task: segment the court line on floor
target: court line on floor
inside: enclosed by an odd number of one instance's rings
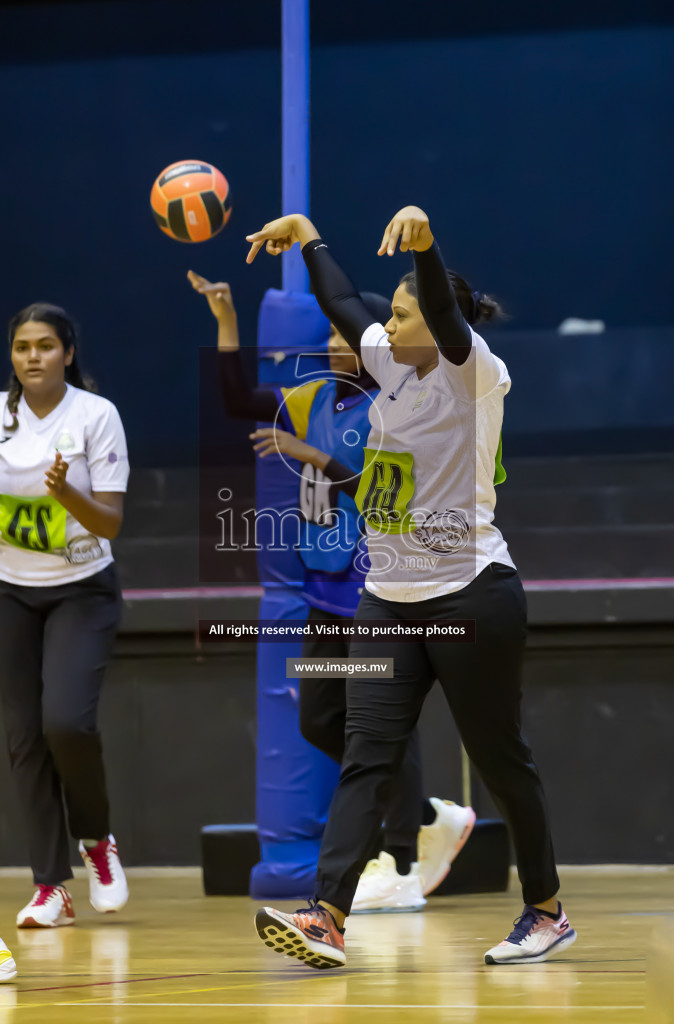
[[[259,974],[267,976],[265,981],[260,979],[242,984],[223,985],[204,988],[142,994],[137,998],[155,999],[171,995],[193,995],[203,993],[223,992],[252,987],[256,988],[269,987],[281,982],[285,978],[293,978],[297,980],[294,975],[286,971],[278,971],[272,972],[260,970],[261,971],[242,971],[243,975]],[[84,1006],[92,1008],[118,1005],[118,1003],[107,1000],[105,996],[97,996],[72,1002],[41,1002],[19,1003],[13,1008],[20,1009],[57,1006]],[[165,980],[160,977],[151,979],[130,979],[126,981],[117,981],[93,983],[81,987],[95,987],[99,985],[122,985],[136,982]],[[63,986],[59,988],[29,989],[19,989],[18,994],[62,990],[80,986]],[[121,999],[119,1005],[153,1006],[160,1005],[154,1002],[133,1004]],[[196,975],[172,976],[173,978],[207,976],[207,975]],[[304,980],[319,978],[317,974],[308,975]],[[214,972],[213,976],[219,976]]]
[[[300,978],[293,972],[283,971],[279,976],[242,982],[189,990],[178,990],[139,994],[138,999],[165,999],[170,995],[190,995],[240,990],[252,987],[258,989],[262,987],[269,987],[279,984],[287,985],[301,981],[317,983],[318,979],[326,976],[321,974],[307,974]],[[104,1001],[105,996],[98,996],[78,1001],[77,1005],[101,1006],[109,1004]],[[596,971],[598,972],[573,972],[574,974],[583,973],[590,973],[611,975],[629,973],[642,974],[646,972]],[[491,973],[487,968],[477,970],[476,974],[483,975]],[[332,978],[349,977],[349,971],[342,975],[331,974]],[[141,1002],[137,1005],[164,1005],[159,1003],[146,1004]],[[437,974],[436,972],[412,972],[418,975],[424,973]],[[222,1004],[226,1005],[248,1005],[246,1004]],[[530,970],[529,966],[523,969]]]
[[[209,977],[246,977],[254,975],[261,975],[268,977],[275,974],[279,977],[288,977],[288,972],[281,969],[261,969],[240,969],[229,971],[221,971],[201,972],[164,976],[155,976],[143,978],[114,979],[116,980],[83,983],[35,988],[21,988],[21,993],[51,991],[62,991],[79,988],[89,988],[102,986],[119,985],[166,980],[176,980],[184,978]],[[201,990],[188,990],[192,991],[203,991]]]
[[[138,998],[148,999],[165,998],[170,995],[190,995],[207,993],[233,991],[252,987],[258,989],[262,987],[268,987],[281,983],[289,984],[290,980],[284,983],[283,979],[291,979],[295,982],[299,980],[295,975],[287,971],[277,972],[277,977],[268,977],[264,980],[253,980],[242,983],[216,986],[186,990],[176,990],[165,992],[159,992],[140,994]],[[114,1005],[113,1003],[105,1002],[105,996],[96,996],[91,998],[82,999],[72,1005],[79,1005],[92,1007]],[[59,1002],[52,1004],[48,1003],[32,1004],[33,1005],[71,1005],[70,1003]],[[305,976],[304,980],[314,979],[321,976],[313,974]],[[125,982],[113,982],[101,983],[104,984],[125,984]],[[153,1003],[147,1004],[141,1002],[137,1005],[160,1005]],[[258,973],[266,975],[268,972],[261,971]],[[40,990],[21,990],[25,991],[42,991]],[[193,975],[193,977],[210,975]],[[141,981],[145,979],[133,979]],[[165,980],[160,978],[155,980]]]
[[[90,988],[141,983],[148,983],[166,980],[175,980],[202,977],[228,977],[227,973],[219,972],[198,972],[200,973],[116,980],[34,988],[22,988],[21,993],[68,991],[72,989]],[[230,978],[238,976],[243,978],[259,974],[264,975],[269,985],[286,978],[301,979],[284,971],[251,970],[251,971],[234,971],[229,974]],[[264,982],[252,980],[242,984],[219,986],[204,989],[186,990],[178,990],[174,993],[147,993],[147,998],[157,995],[182,994],[193,994],[210,991],[222,991],[248,987],[254,984],[258,986]],[[629,970],[625,969],[609,970],[581,969],[574,970],[573,974],[618,975],[646,975],[646,970]],[[398,973],[427,974],[437,975],[436,971],[405,970]],[[482,967],[478,967],[475,973],[482,975],[488,975],[494,972]],[[81,1000],[79,1003],[93,1005],[100,996],[87,1000]],[[442,972],[446,973],[465,973],[458,967],[455,972]],[[306,974],[304,980],[319,976]],[[351,968],[349,975],[357,973]],[[269,974],[275,974],[277,978],[270,978]]]
[[[559,1011],[560,1007],[549,1004],[524,1006],[520,1004],[483,1004],[469,1003],[447,1004],[379,1004],[333,1003],[322,1002],[317,1004],[299,1003],[182,1003],[157,1002],[149,1004],[127,1002],[121,1000],[95,1004],[99,1006],[130,1007],[144,1007],[149,1009],[157,1007],[192,1008],[216,1008],[227,1009],[260,1008],[317,1009],[325,1011],[329,1009],[410,1010],[461,1010],[478,1009],[488,1011],[516,1011],[520,1013],[524,1011]],[[645,1009],[644,1004],[632,1005],[580,1005],[562,1008],[564,1013],[589,1012],[625,1012]],[[34,1004],[46,1007],[70,1007],[85,1006],[90,1009],[92,1004],[59,1002],[52,1004]]]
[[[58,991],[80,988],[87,988],[103,986],[149,982],[164,980],[177,980],[183,978],[191,978],[211,976],[217,976],[218,972],[200,972],[192,974],[184,974],[165,976],[157,976],[145,978],[138,978],[84,983],[36,988],[21,989],[22,992],[35,992]]]

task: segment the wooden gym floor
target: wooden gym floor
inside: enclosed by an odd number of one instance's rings
[[[347,928],[347,968],[318,973],[270,952],[257,938],[251,920],[257,905],[248,899],[203,897],[198,872],[130,872],[132,899],[121,914],[98,917],[88,905],[84,879],[70,883],[78,916],[76,926],[52,930],[16,931],[14,914],[31,893],[30,879],[0,872],[0,934],[13,952],[20,972],[15,984],[0,986],[0,1024],[171,1024],[175,1022],[241,1024],[356,1024],[453,1022],[460,1024],[567,1022],[574,1024],[672,1024],[674,1020],[674,868],[651,871],[568,870],[562,874],[565,907],[580,938],[554,962],[529,966],[485,967],[481,954],[509,931],[509,924],[521,909],[514,884],[508,894],[437,898],[420,914],[354,916]]]

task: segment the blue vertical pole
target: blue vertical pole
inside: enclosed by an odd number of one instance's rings
[[[283,214],[298,213],[309,215],[309,78],[310,54],[309,0],[282,0],[282,198]],[[283,290],[309,292],[308,276],[298,247],[294,247],[290,252],[283,255]]]
[[[272,644],[258,643],[257,674],[257,819],[261,858],[251,871],[250,893],[255,899],[304,898],[314,894],[317,862],[323,829],[338,776],[338,767],[303,739],[299,730],[298,703],[299,680],[286,678],[285,657],[301,656],[300,642]],[[309,0],[282,0],[283,98],[283,213],[309,213]],[[259,321],[260,384],[292,387],[303,381],[296,376],[295,360],[272,361],[264,355],[281,351],[316,353],[327,341],[327,323],[308,289],[308,277],[298,247],[283,256],[283,293],[272,290],[266,294]],[[261,619],[305,621],[308,609],[302,595],[305,567],[297,553],[264,547],[257,560],[264,591],[259,613]],[[258,462],[256,496],[259,508],[274,509],[285,514],[298,507],[298,481],[277,457]],[[320,369],[320,356],[311,366]]]

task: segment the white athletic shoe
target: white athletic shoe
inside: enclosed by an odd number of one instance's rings
[[[107,839],[102,840],[93,847],[86,848],[81,840],[78,848],[88,873],[91,905],[98,913],[107,913],[121,910],[126,904],[129,897],[128,884],[118,854],[114,837],[110,834]]]
[[[50,886],[39,883],[31,900],[17,915],[17,928],[52,928],[74,924],[75,915],[70,894],[64,886]]]
[[[530,905],[525,905],[522,915],[515,920],[513,930],[507,938],[487,952],[484,959],[486,964],[533,963],[543,962],[559,953],[576,941],[577,934],[571,927],[559,903],[560,918],[556,920]]]
[[[9,949],[5,945],[0,937],[0,984],[11,982],[17,975],[17,969],[16,964]]]
[[[449,872],[451,864],[465,844],[471,833],[476,819],[475,812],[469,807],[463,807],[450,801],[446,801],[434,797],[429,799],[436,812],[436,820],[430,825],[422,826],[418,835],[419,870],[423,894],[427,895],[439,886]]]
[[[410,872],[406,875],[398,875],[395,858],[383,850],[377,859],[370,860],[361,874],[351,910],[351,914],[377,912],[400,912],[420,910],[426,903],[422,891],[418,864],[412,864]]]

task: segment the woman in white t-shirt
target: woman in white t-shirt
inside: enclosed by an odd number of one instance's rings
[[[495,484],[502,476],[500,441],[504,398],[511,386],[506,367],[474,329],[493,308],[493,302],[446,268],[424,212],[407,206],[387,226],[378,254],[414,251],[414,273],[403,278],[392,299],[392,315],[385,327],[372,321],[356,289],[333,258],[311,222],[299,215],[280,218],[250,237],[249,263],[264,244],[275,255],[299,242],[318,302],[382,389],[370,413],[370,430],[357,502],[366,522],[371,568],[354,622],[365,634],[352,642],[349,653],[359,659],[393,657],[393,679],[349,678],[347,682],[347,744],[339,783],[331,805],[318,863],[316,903],[290,916],[267,907],[256,915],[258,933],[268,946],[322,969],[345,963],[343,929],[370,837],[377,825],[392,776],[435,678],[441,685],[467,751],[508,824],[514,843],[525,906],[508,938],[485,953],[486,964],[544,961],[569,945],[576,937],[557,898],[559,885],[543,789],[531,752],[520,731],[521,671],[526,629],[526,604],[522,585],[501,533],[494,524]]]
[[[129,468],[124,430],[115,405],[91,391],[78,366],[75,328],[62,308],[39,302],[20,311],[8,325],[12,372],[8,391],[0,394],[0,704],[12,768],[28,832],[30,860],[36,887],[32,900],[17,914],[18,927],[51,927],[73,924],[75,914],[64,881],[72,877],[64,804],[70,833],[76,840],[88,873],[92,907],[102,913],[120,909],[128,900],[128,888],[109,825],[109,809],[97,714],[100,691],[121,616],[121,596],[110,545],[121,526]]]

